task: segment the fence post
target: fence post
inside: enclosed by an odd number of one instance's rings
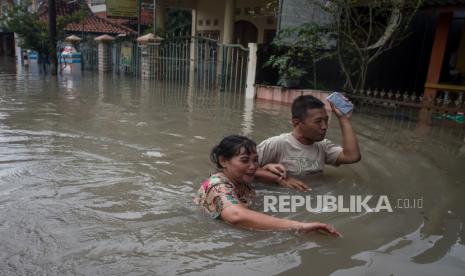
[[[101,72],[107,72],[111,71],[112,67],[112,61],[111,44],[114,40],[115,39],[111,36],[105,34],[100,36],[94,39],[98,42],[98,71]]]
[[[246,92],[246,99],[251,99],[255,98],[255,89],[254,87],[256,74],[257,54],[257,44],[255,43],[248,43],[249,53],[247,68]]]
[[[190,53],[189,72],[189,83],[190,85],[194,85],[195,83],[195,75],[197,60],[197,50],[198,38],[194,36],[193,35],[190,39]]]
[[[151,33],[139,37],[137,40],[138,43],[141,48],[141,79],[155,79],[156,58],[155,53],[158,49],[157,48],[160,44],[163,38],[162,38]]]

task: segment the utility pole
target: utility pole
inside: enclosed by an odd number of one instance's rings
[[[156,16],[156,2],[158,1],[154,0],[153,3],[153,34],[156,34],[156,19],[157,21]]]
[[[49,33],[49,41],[51,64],[51,74],[53,75],[57,75],[57,61],[56,40],[57,31],[56,28],[56,9],[55,0],[48,0],[48,21],[49,29],[48,27]]]
[[[137,0],[137,14],[138,12],[137,19],[137,31],[139,37],[141,34],[141,0]]]

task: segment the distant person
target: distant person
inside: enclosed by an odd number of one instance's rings
[[[23,63],[25,67],[28,67],[29,63],[29,60],[27,51],[23,51],[22,54],[23,59]]]
[[[289,230],[307,233],[318,231],[337,237],[342,236],[333,227],[327,224],[316,222],[300,222],[286,219],[278,218],[247,209],[255,193],[250,185],[254,179],[255,174],[259,168],[255,142],[243,136],[232,135],[226,137],[216,146],[212,150],[210,157],[212,161],[217,167],[217,172],[212,175],[202,182],[194,201],[205,209],[211,218],[218,218],[230,224],[241,227],[250,229],[271,230]],[[267,169],[274,166],[270,164],[263,169]]]
[[[333,143],[329,140],[325,138],[328,127],[328,121],[329,117],[322,101],[311,95],[307,95],[297,97],[292,104],[292,122],[293,128],[292,132],[283,134],[269,138],[260,143],[257,148],[259,157],[259,161],[260,167],[270,163],[278,163],[282,166],[274,166],[274,171],[264,170],[257,171],[257,177],[259,181],[279,183],[282,186],[304,191],[309,189],[299,178],[307,175],[311,175],[323,171],[325,163],[336,166],[343,164],[349,164],[358,162],[361,158],[359,147],[356,136],[351,124],[350,119],[352,112],[344,115],[336,108],[331,104],[332,111],[336,116],[340,124],[342,135],[342,147]]]

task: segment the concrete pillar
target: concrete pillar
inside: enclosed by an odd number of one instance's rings
[[[144,80],[154,79],[156,72],[156,63],[158,55],[158,48],[163,38],[162,38],[151,33],[147,34],[136,39],[141,49],[141,78]]]
[[[437,84],[439,81],[442,67],[446,50],[447,43],[451,21],[452,21],[453,13],[451,12],[440,13],[438,20],[434,39],[426,82],[428,83]],[[424,92],[424,98],[423,103],[428,104],[430,100],[436,96],[437,90],[432,88],[426,88]]]
[[[254,88],[256,74],[257,54],[257,44],[255,43],[248,43],[249,53],[247,68],[246,90],[246,99],[251,99],[255,98],[255,86]]]
[[[112,58],[111,47],[112,43],[115,39],[114,38],[110,36],[105,34],[94,39],[96,40],[98,44],[98,71],[101,72],[108,72],[112,71]]]
[[[242,126],[242,134],[246,136],[250,136],[252,134],[253,130],[254,123],[253,116],[254,104],[254,100],[252,99],[246,99],[244,102],[244,108]]]
[[[225,44],[229,44],[233,43],[234,32],[235,14],[235,0],[224,0],[225,2],[224,22],[223,33],[223,43]]]
[[[166,11],[165,0],[156,0],[155,15],[156,24],[156,28],[155,33],[159,32],[162,34],[164,34],[165,30],[165,13]]]
[[[17,33],[14,33],[14,44],[15,50],[14,48],[16,58],[19,65],[20,64],[21,64],[22,57],[21,52],[22,54],[22,50],[19,46],[19,41]]]

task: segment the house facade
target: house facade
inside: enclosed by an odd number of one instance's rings
[[[142,13],[153,7],[150,3],[155,2],[155,17],[157,29],[163,31],[165,27],[165,22],[167,9],[178,9],[191,11],[192,15],[191,34],[208,37],[217,40],[221,43],[246,45],[250,42],[263,43],[269,43],[273,39],[276,32],[277,24],[277,19],[273,11],[269,7],[270,0],[155,0],[157,1],[142,1]],[[88,3],[93,12],[102,17],[106,12],[106,8],[105,1],[94,1],[90,0]]]

